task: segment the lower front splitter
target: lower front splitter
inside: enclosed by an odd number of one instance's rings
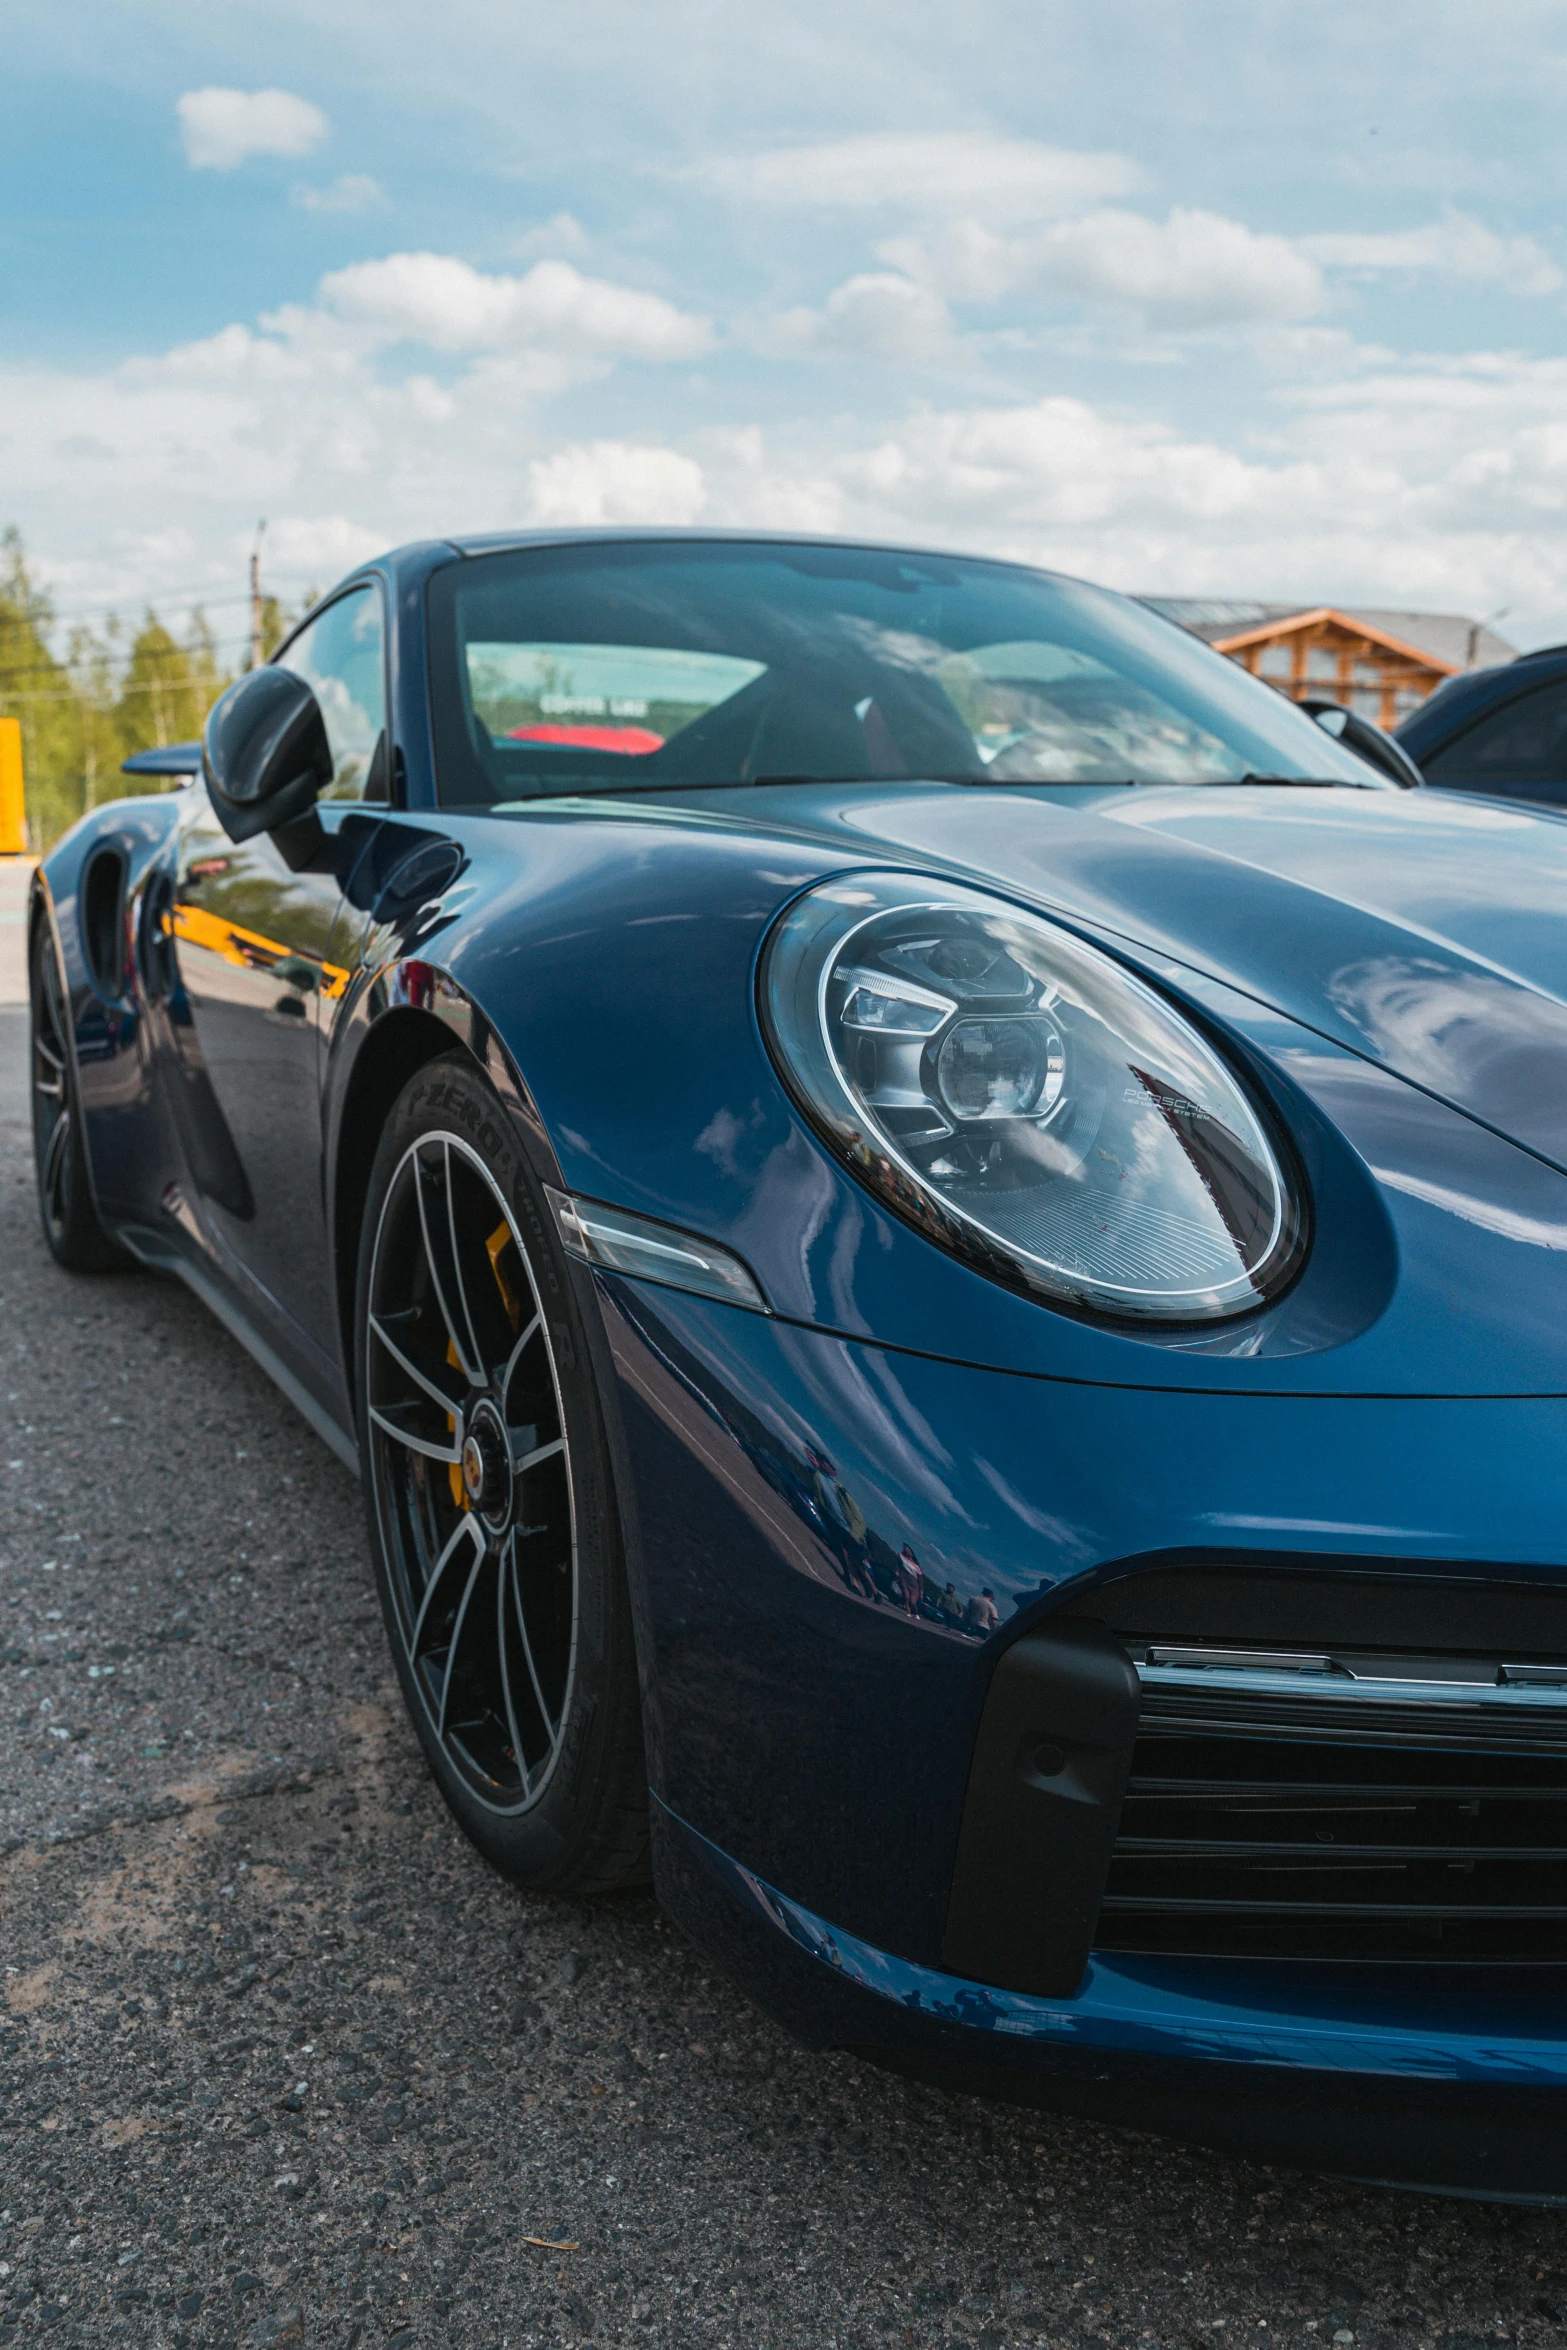
[[[661,1899],[679,1922],[722,1957],[752,1993],[809,2043],[845,2046],[888,2067],[955,2089],[1157,2132],[1255,2159],[1427,2191],[1531,2202],[1567,2202],[1567,1977],[1561,1967],[1358,1967],[1094,1954],[1073,1997],[1039,1997],[968,1981],[879,1949],[823,1919],[747,1870],[654,1798],[654,1869]]]

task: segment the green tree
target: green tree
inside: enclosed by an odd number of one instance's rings
[[[231,681],[219,663],[216,640],[204,612],[198,607],[192,614],[185,649],[193,683],[202,708],[203,722],[213,703]]]
[[[48,647],[46,633],[54,617],[49,599],[31,576],[19,532],[13,526],[0,533],[0,713],[20,719],[30,834],[36,847],[48,846],[83,810],[83,770],[81,718],[70,676]]]
[[[199,735],[209,708],[227,684],[211,627],[198,609],[181,645],[151,611],[127,649],[118,621],[111,615],[100,633],[79,625],[71,629],[62,658],[53,650],[54,610],[29,568],[21,536],[14,527],[0,532],[0,714],[20,718],[30,840],[44,851],[83,813],[107,800],[164,787],[154,778],[131,783],[118,772],[127,754]],[[275,626],[280,636],[288,616],[279,612]]]
[[[82,813],[104,801],[122,795],[125,786],[117,770],[126,753],[119,726],[116,682],[119,624],[112,614],[102,637],[79,625],[70,632],[65,666],[75,697],[80,737],[82,776]]]
[[[264,595],[261,606],[261,650],[263,662],[270,660],[294,624],[296,616],[275,596]],[[245,666],[250,667],[248,654]]]
[[[199,733],[208,705],[202,698],[188,650],[180,645],[150,609],[140,631],[133,640],[121,679],[117,705],[119,730],[128,753],[189,739]]]

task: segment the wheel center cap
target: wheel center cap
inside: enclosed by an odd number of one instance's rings
[[[494,1526],[503,1525],[509,1513],[511,1504],[511,1470],[509,1449],[503,1425],[494,1406],[487,1400],[479,1405],[471,1418],[461,1453],[461,1475],[470,1506]]]

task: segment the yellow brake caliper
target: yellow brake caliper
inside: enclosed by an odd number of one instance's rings
[[[520,1328],[521,1306],[501,1264],[501,1257],[512,1236],[508,1223],[503,1219],[489,1236],[486,1243],[486,1248],[509,1321],[514,1331]]]
[[[449,1464],[448,1472],[450,1488],[454,1504],[466,1512],[470,1507],[460,1461],[454,1461]],[[446,1360],[449,1367],[460,1368],[455,1342],[449,1338]],[[448,1429],[455,1439],[457,1424],[455,1415],[448,1415]]]
[[[487,1238],[486,1249],[507,1316],[514,1331],[520,1328],[522,1308],[500,1260],[512,1237],[509,1224],[503,1219]],[[466,1511],[470,1506],[459,1462],[449,1464],[449,1480],[454,1504]],[[446,1360],[450,1367],[460,1368],[454,1341],[449,1340]],[[448,1415],[449,1428],[455,1437],[456,1416]]]

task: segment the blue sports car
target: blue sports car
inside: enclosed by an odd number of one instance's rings
[[[1004,562],[786,538],[579,532],[411,545],[355,573],[215,706],[204,739],[140,761],[184,786],[96,811],[44,861],[31,905],[34,1113],[44,1232],[66,1268],[141,1262],[189,1282],[362,1479],[386,1627],[412,1720],[446,1800],[483,1854],[527,1886],[596,1893],[648,1877],[676,1920],[796,2031],[931,2079],[1362,2177],[1528,2198],[1567,2194],[1567,835],[1553,815],[1388,783],[1272,692],[1147,610],[1079,582]]]

